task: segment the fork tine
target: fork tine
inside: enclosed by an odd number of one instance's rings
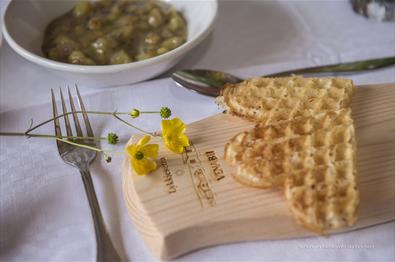
[[[91,137],[93,137],[94,136],[93,131],[91,127],[89,119],[84,105],[78,88],[76,84],[75,87],[75,89],[77,94],[78,102],[82,112],[83,112],[83,117],[84,121],[87,131],[87,135]]]
[[[51,89],[52,105],[53,116],[54,118],[58,116],[56,102],[54,94],[53,89]],[[58,118],[54,120],[55,134],[56,136],[60,136],[62,135],[61,130],[59,119],[60,118]],[[59,149],[62,145],[62,143],[61,142],[57,140],[57,145]]]
[[[73,99],[71,95],[70,89],[68,87],[68,93],[70,105],[74,121],[77,134],[77,136],[78,136],[82,137],[83,135],[79,121],[78,116],[76,112],[75,107],[73,101]]]
[[[62,106],[64,117],[65,124],[66,128],[67,136],[72,136],[72,130],[70,124],[69,118],[67,114],[67,110],[63,94],[61,89],[60,88],[60,93]]]

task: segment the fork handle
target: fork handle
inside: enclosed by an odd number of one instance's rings
[[[97,248],[97,262],[115,261],[121,261],[120,257],[113,245],[105,226],[104,222],[98,202],[90,172],[88,168],[81,168],[80,171],[86,193],[91,211],[92,217],[94,224],[96,238]]]

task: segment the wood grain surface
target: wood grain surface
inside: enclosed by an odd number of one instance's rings
[[[253,126],[253,124],[231,116],[219,114],[191,124],[187,126],[187,133],[193,145],[182,155],[174,154],[167,150],[159,137],[151,141],[160,145],[158,169],[147,177],[134,175],[126,156],[123,168],[123,190],[125,202],[131,218],[154,255],[162,260],[168,260],[190,251],[208,246],[227,243],[263,239],[284,239],[310,236],[314,234],[296,224],[289,211],[282,192],[274,189],[266,190],[246,187],[236,182],[231,176],[233,169],[223,161],[224,144],[234,135]],[[361,201],[358,221],[355,226],[330,233],[344,232],[394,220],[395,214],[395,83],[389,84],[362,86],[358,87],[352,106],[355,123],[358,148],[357,155]],[[132,137],[131,141],[136,141],[139,137]]]

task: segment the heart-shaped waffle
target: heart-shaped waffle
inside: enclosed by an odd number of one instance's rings
[[[256,121],[257,125],[251,130],[240,133],[233,137],[226,145],[224,157],[229,163],[236,166],[235,179],[249,186],[265,188],[276,187],[284,187],[285,193],[290,209],[297,221],[311,231],[321,233],[331,229],[352,225],[356,220],[359,201],[356,173],[356,151],[355,132],[349,104],[353,93],[353,84],[345,80],[329,79],[319,80],[294,77],[286,79],[260,79],[250,80],[255,83],[247,89],[253,97],[259,98],[260,102],[252,102],[246,99],[246,93],[238,93],[241,89],[234,86],[224,91],[223,96],[230,112]],[[306,83],[305,89],[298,87]],[[233,97],[236,93],[240,97]],[[267,108],[268,102],[271,106]]]
[[[299,154],[308,152],[313,154],[322,148],[327,148],[336,144],[345,143],[350,143],[353,141],[354,133],[353,123],[350,109],[344,109],[339,111],[332,111],[320,114],[316,116],[303,117],[299,117],[291,121],[287,121],[275,124],[267,125],[261,123],[256,125],[252,130],[243,132],[232,138],[226,146],[224,157],[230,164],[237,166],[236,179],[246,185],[263,188],[283,185],[286,173],[291,169],[303,164],[298,162],[303,160],[297,158]]]
[[[298,76],[275,78],[254,78],[235,84],[227,84],[221,91],[221,95],[216,99],[217,103],[225,109],[227,113],[242,117],[252,121],[268,124],[286,120],[291,120],[299,116],[306,116],[315,115],[327,111],[333,111],[340,110],[349,106],[355,89],[351,80],[338,78],[306,78]]]

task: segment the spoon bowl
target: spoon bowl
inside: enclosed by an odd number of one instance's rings
[[[227,83],[238,83],[243,81],[243,79],[227,73],[219,71],[202,69],[193,69],[191,70],[180,70],[173,73],[171,77],[177,84],[190,90],[195,91],[202,94],[215,97],[220,95],[220,91],[223,86]]]

